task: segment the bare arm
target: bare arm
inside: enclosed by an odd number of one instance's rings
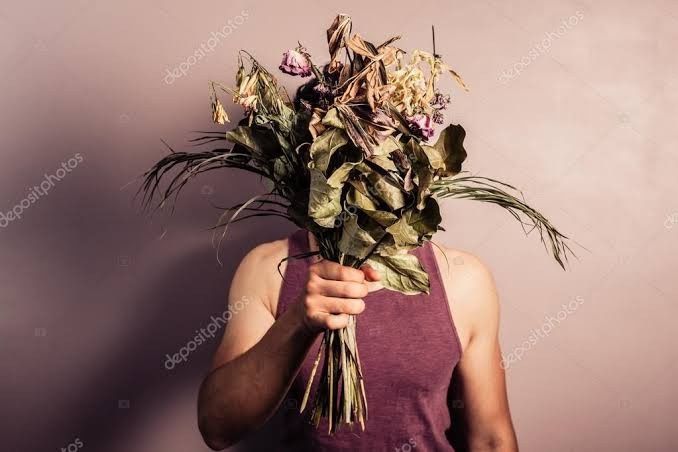
[[[446,287],[455,305],[456,313],[464,323],[466,344],[457,372],[463,405],[463,412],[467,428],[466,441],[470,451],[490,451],[513,452],[518,450],[517,442],[510,415],[505,380],[505,374],[501,364],[501,353],[498,339],[499,319],[499,302],[492,276],[485,266],[477,258],[463,252],[462,265],[455,265],[455,270],[447,275]],[[458,259],[460,255],[446,252],[449,260]]]
[[[272,243],[253,250],[241,263],[232,282],[229,301],[232,305],[245,297],[250,300],[243,310],[232,316],[214,360],[213,369],[203,382],[199,395],[198,408],[199,427],[205,441],[212,449],[220,450],[238,442],[247,433],[261,426],[275,411],[289,389],[307,353],[320,331],[326,328],[335,329],[345,327],[349,314],[359,314],[365,308],[361,298],[368,294],[363,271],[345,267],[326,261],[311,266],[306,286],[300,288],[300,300],[275,321],[270,297],[277,296],[275,277],[279,279],[276,267],[280,259],[286,256],[286,246],[283,252]]]

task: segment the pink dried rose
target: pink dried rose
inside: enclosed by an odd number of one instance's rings
[[[305,55],[297,50],[290,49],[284,53],[282,62],[279,68],[282,72],[292,75],[298,75],[302,77],[306,77],[312,75],[311,65]]]
[[[416,114],[408,118],[410,125],[414,132],[422,136],[426,141],[434,135],[434,123],[431,118],[427,115],[423,114]]]

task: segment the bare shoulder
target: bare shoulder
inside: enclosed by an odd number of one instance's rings
[[[283,261],[288,255],[288,240],[284,239],[263,243],[250,250],[241,261],[234,276],[231,288],[231,299],[239,299],[241,294],[256,293],[270,311],[275,312],[275,305],[282,280],[280,273],[284,273],[286,265]]]
[[[494,281],[490,270],[484,262],[478,257],[468,252],[439,245],[433,245],[435,252],[436,258],[441,274],[444,279],[448,279],[452,282],[455,290],[468,289],[486,291],[494,291]]]
[[[498,297],[492,273],[485,263],[478,257],[468,252],[443,246],[434,246],[435,254],[452,313],[463,345],[469,341],[476,334],[484,330],[496,330],[498,321],[499,309]]]

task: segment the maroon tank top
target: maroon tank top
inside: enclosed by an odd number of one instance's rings
[[[327,422],[325,418],[317,429],[308,422],[310,408],[300,415],[298,410],[320,342],[321,334],[309,352],[280,410],[284,426],[282,449],[336,451],[454,451],[445,434],[451,423],[450,414],[447,404],[447,395],[453,371],[461,356],[461,347],[451,314],[432,246],[429,242],[414,251],[430,278],[430,294],[406,295],[385,289],[372,292],[365,298],[366,309],[357,318],[357,339],[364,377],[369,415],[364,432],[357,424],[352,430],[345,426],[332,436],[327,434]],[[276,316],[280,316],[297,299],[306,279],[311,259],[288,259]],[[309,252],[307,231],[299,230],[289,237],[289,256]],[[319,378],[318,373],[311,394],[312,398]]]

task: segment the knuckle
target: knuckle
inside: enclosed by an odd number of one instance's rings
[[[349,281],[362,282],[364,279],[364,274],[360,271],[350,267],[342,266],[339,271],[339,276],[341,280],[345,281]]]
[[[311,311],[315,308],[316,302],[315,297],[311,295],[304,297],[303,303],[304,301],[304,308],[307,313]]]
[[[340,267],[338,271],[338,278],[341,280],[347,280],[350,274],[349,269],[346,267]]]
[[[319,284],[316,276],[315,275],[311,275],[308,280],[305,287],[306,293],[311,294],[317,293],[319,290]]]

